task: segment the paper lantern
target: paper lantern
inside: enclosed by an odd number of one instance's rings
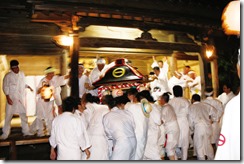
[[[222,26],[224,30],[227,35],[240,35],[240,1],[231,1],[225,8],[223,11],[222,16]]]

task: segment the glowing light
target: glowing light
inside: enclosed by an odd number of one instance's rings
[[[54,36],[53,38],[55,42],[59,45],[64,46],[71,46],[73,43],[73,37],[62,35],[57,35],[59,36]]]
[[[206,48],[206,54],[207,58],[211,58],[213,56],[215,48],[213,47],[215,46],[207,45]]]
[[[222,14],[222,26],[224,30],[227,35],[240,35],[240,1],[231,1],[225,8]]]
[[[45,100],[43,101],[49,101],[53,94],[53,90],[52,87],[48,86],[49,85],[44,85],[41,90],[41,98]]]

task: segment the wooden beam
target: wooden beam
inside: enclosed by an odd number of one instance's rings
[[[139,40],[135,41],[131,40],[111,39],[105,38],[95,38],[83,37],[85,38],[80,38],[80,47],[90,47],[95,48],[106,47],[125,48],[135,48],[146,49],[165,50],[177,51],[190,52],[200,52],[200,46],[196,45],[196,44],[176,43],[170,43],[151,41],[145,41]]]

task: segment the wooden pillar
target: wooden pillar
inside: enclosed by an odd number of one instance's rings
[[[205,84],[206,86],[205,80],[207,76],[207,62],[204,56],[205,52],[205,48],[203,47],[201,47],[200,54],[199,52],[198,57],[200,69],[201,85],[201,99],[205,99]]]
[[[173,76],[175,70],[176,71],[177,70],[178,72],[177,60],[176,55],[174,52],[171,57],[171,62],[170,66],[171,64],[170,72],[170,76]]]
[[[218,67],[217,60],[216,58],[212,60],[210,64],[211,64],[211,68],[212,80],[213,90],[214,94],[213,92],[213,97],[217,97],[218,95],[219,87],[218,72]]]
[[[77,16],[72,16],[73,34],[72,33],[73,39],[73,44],[70,48],[71,60],[71,69],[70,78],[71,92],[71,96],[76,97],[74,98],[79,98],[79,92],[78,75],[78,69],[79,51],[79,44],[80,46],[79,39],[79,27],[77,25],[78,20],[79,22],[79,17]]]
[[[10,160],[16,160],[17,158],[16,145],[15,141],[13,140],[11,140],[10,143],[10,151],[9,149],[10,156]]]
[[[73,34],[73,44],[70,48],[71,58],[71,65],[70,80],[71,92],[71,96],[75,97],[76,98],[80,97],[79,96],[79,92],[78,79],[78,67],[79,51],[79,39],[78,34]]]
[[[61,74],[63,75],[67,75],[69,72],[67,63],[69,63],[68,59],[69,53],[69,51],[68,50],[64,50],[62,55],[61,70]],[[68,85],[66,85],[62,87],[61,95],[62,99],[67,98],[65,97],[69,96]]]

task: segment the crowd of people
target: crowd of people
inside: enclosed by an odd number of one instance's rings
[[[105,92],[98,97],[98,91],[92,85],[93,82],[99,79],[108,68],[104,59],[97,59],[97,66],[92,71],[86,70],[81,63],[78,67],[79,89],[79,99],[69,96],[62,100],[60,94],[60,87],[68,83],[69,75],[61,76],[55,75],[55,69],[49,66],[45,71],[45,76],[40,82],[37,88],[37,101],[36,118],[29,128],[27,120],[26,111],[23,102],[25,88],[33,89],[25,84],[24,73],[19,70],[19,62],[13,59],[10,63],[11,70],[6,75],[3,81],[3,90],[7,99],[5,123],[3,129],[3,133],[0,139],[4,139],[8,138],[11,128],[10,124],[13,114],[20,114],[22,130],[24,135],[50,136],[49,141],[51,148],[50,159],[65,160],[164,160],[166,156],[171,160],[188,160],[188,150],[193,147],[194,153],[198,160],[213,160],[215,156],[215,152],[217,148],[223,120],[224,110],[226,103],[234,97],[229,89],[227,84],[223,87],[224,93],[217,98],[212,98],[213,90],[206,90],[205,95],[207,98],[203,100],[201,96],[201,86],[200,77],[196,76],[196,73],[189,68],[191,67],[186,65],[182,73],[176,71],[173,77],[168,79],[167,75],[168,71],[167,58],[162,61],[156,61],[154,57],[154,63],[151,65],[155,75],[150,76],[151,80],[143,89],[132,87],[125,90],[117,89]],[[184,98],[183,93],[186,86],[190,87],[192,96],[191,99]],[[55,103],[58,107],[58,115],[53,111]],[[51,93],[44,93],[44,89],[48,88]]]

